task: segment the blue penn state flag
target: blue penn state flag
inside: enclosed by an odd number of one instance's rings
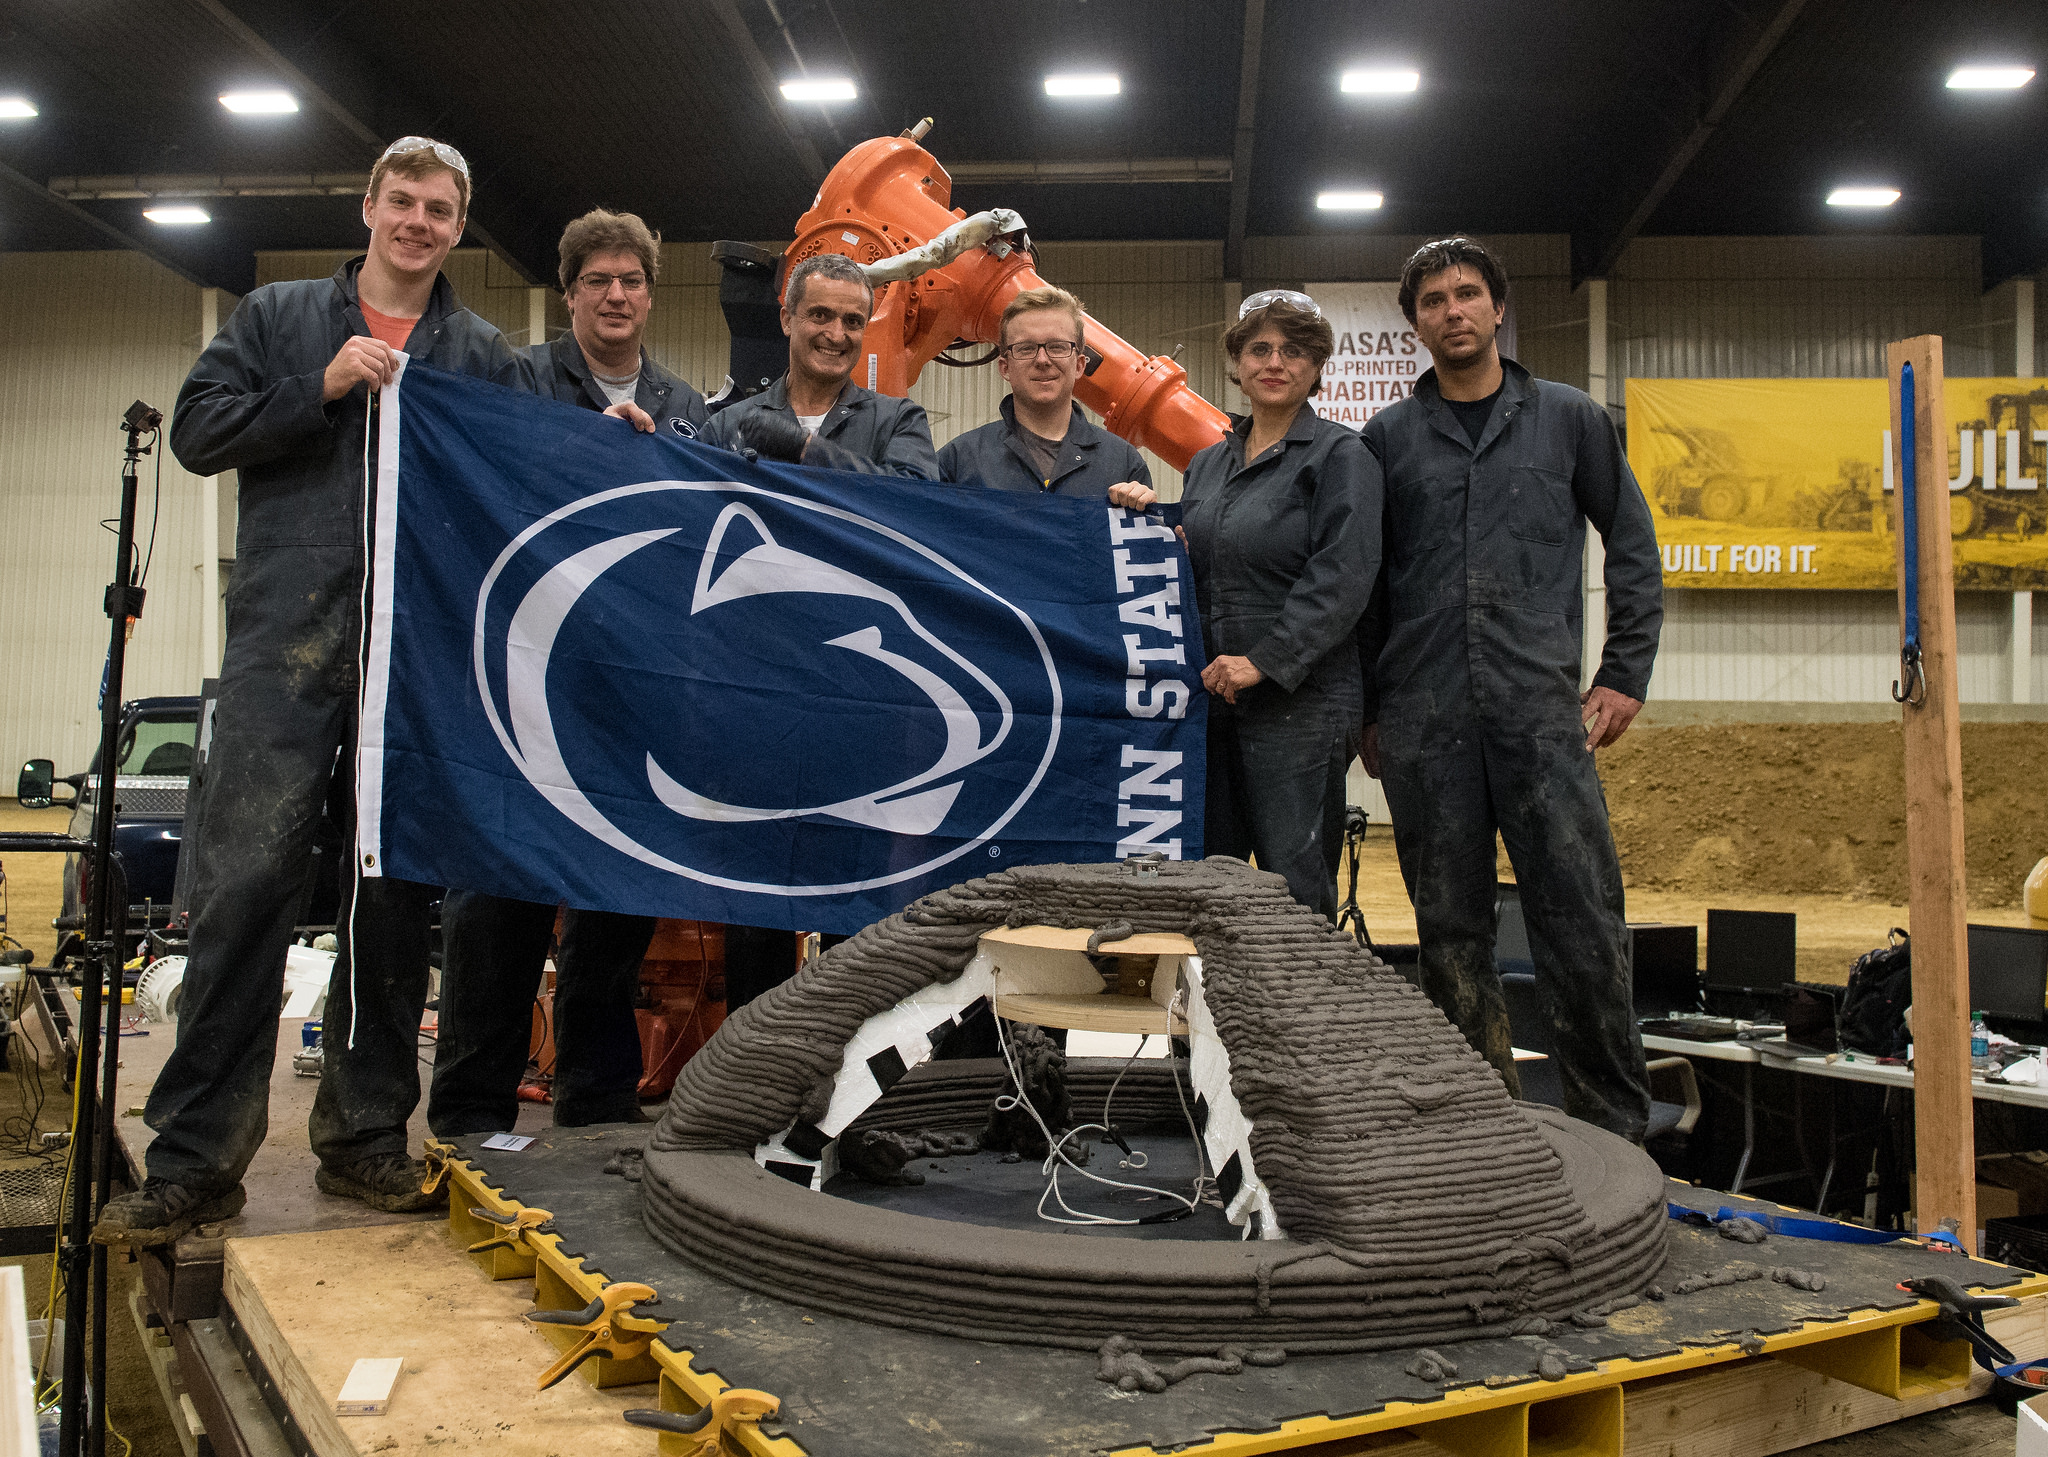
[[[1015,864],[1105,861],[1148,850],[1191,859],[1201,854],[1205,717],[1201,636],[1186,556],[1162,520],[1076,500],[759,463],[679,437],[410,362],[382,393],[357,798],[363,873],[581,907],[793,929],[851,933],[931,891]]]

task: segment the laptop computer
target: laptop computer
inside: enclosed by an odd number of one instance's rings
[[[2027,1024],[2037,1034],[2041,1024],[2048,1019],[2048,929],[1969,924],[1967,928],[1968,969],[1971,1010],[1983,1010],[1992,1020]]]
[[[1704,982],[1706,1010],[1715,1015],[1748,1019],[1778,1019],[1782,1014],[1786,987],[1796,980],[1796,913],[1785,912],[1709,909],[1707,913],[1707,944]]]

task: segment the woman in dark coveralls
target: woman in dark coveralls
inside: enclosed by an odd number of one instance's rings
[[[1353,429],[1319,418],[1307,403],[1334,348],[1332,329],[1308,295],[1277,289],[1248,297],[1223,341],[1231,373],[1252,406],[1223,441],[1197,454],[1184,476],[1182,534],[1189,552],[1209,657],[1202,682],[1213,696],[1209,708],[1205,846],[1208,853],[1256,859],[1260,867],[1283,875],[1298,901],[1334,920],[1348,767],[1362,715],[1362,679],[1353,635],[1380,566],[1381,468]],[[1127,484],[1110,488],[1111,503],[1141,509],[1157,498],[1151,490]]]

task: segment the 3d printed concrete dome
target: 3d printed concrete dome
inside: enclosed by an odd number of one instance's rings
[[[1518,1317],[1563,1315],[1642,1290],[1665,1261],[1663,1176],[1637,1147],[1551,1110],[1518,1104],[1445,1018],[1405,980],[1290,898],[1280,877],[1223,859],[1161,866],[1143,878],[1122,865],[1017,868],[927,897],[833,949],[794,979],[746,1006],[687,1064],[648,1146],[642,1189],[645,1224],[679,1255],[736,1284],[861,1319],[972,1338],[1092,1349],[1118,1333],[1160,1350],[1209,1350],[1239,1340],[1300,1352],[1365,1350],[1505,1334]],[[1122,922],[1138,933],[1183,933],[1198,950],[1177,968],[1192,1049],[1188,1073],[1202,1100],[1202,1136],[1243,1239],[1117,1239],[1000,1229],[868,1207],[821,1192],[837,1133],[876,1124],[877,1098],[984,997],[1012,989],[1003,979],[1073,975],[983,936],[1020,926],[1098,928]],[[991,1084],[963,1109],[973,1124],[999,1086]],[[930,1099],[909,1116],[931,1127]]]

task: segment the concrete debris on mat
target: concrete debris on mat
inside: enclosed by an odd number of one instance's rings
[[[1713,1275],[1698,1274],[1686,1277],[1675,1288],[1676,1294],[1687,1295],[1711,1288],[1725,1286],[1763,1278],[1766,1272],[1762,1267],[1745,1262],[1738,1262],[1729,1266],[1721,1272]]]
[[[1722,1238],[1748,1244],[1760,1244],[1768,1238],[1769,1231],[1762,1223],[1745,1217],[1738,1216],[1717,1222],[1716,1229]]]
[[[1226,1344],[1213,1356],[1191,1356],[1162,1367],[1145,1358],[1136,1342],[1122,1335],[1111,1337],[1100,1346],[1097,1380],[1117,1387],[1120,1391],[1159,1393],[1195,1374],[1238,1375],[1246,1365],[1269,1367],[1285,1363],[1285,1351],[1278,1348],[1248,1348]]]
[[[1569,1317],[1570,1324],[1584,1330],[1607,1326],[1605,1316],[1589,1310],[1572,1311]]]
[[[1653,1302],[1661,1302],[1667,1297],[1661,1285],[1651,1284],[1645,1291],[1646,1296]]]
[[[1818,1272],[1785,1267],[1773,1267],[1769,1273],[1770,1280],[1785,1284],[1796,1290],[1816,1293],[1825,1289],[1825,1277]]]
[[[1404,1369],[1405,1373],[1422,1381],[1440,1384],[1456,1377],[1458,1373],[1458,1366],[1436,1351],[1425,1349],[1418,1352],[1415,1357]]]
[[[1545,1381],[1561,1381],[1568,1375],[1568,1368],[1564,1358],[1550,1352],[1546,1352],[1541,1355],[1535,1369],[1536,1374]]]
[[[1542,1316],[1531,1316],[1515,1321],[1510,1328],[1509,1333],[1515,1336],[1546,1336],[1552,1333],[1553,1327],[1552,1322]]]
[[[622,1177],[630,1182],[638,1182],[642,1179],[644,1150],[638,1147],[620,1149],[612,1155],[602,1170],[604,1174]]]
[[[1758,1332],[1750,1329],[1737,1342],[1738,1348],[1746,1355],[1752,1356],[1760,1354],[1765,1348],[1765,1338]]]

